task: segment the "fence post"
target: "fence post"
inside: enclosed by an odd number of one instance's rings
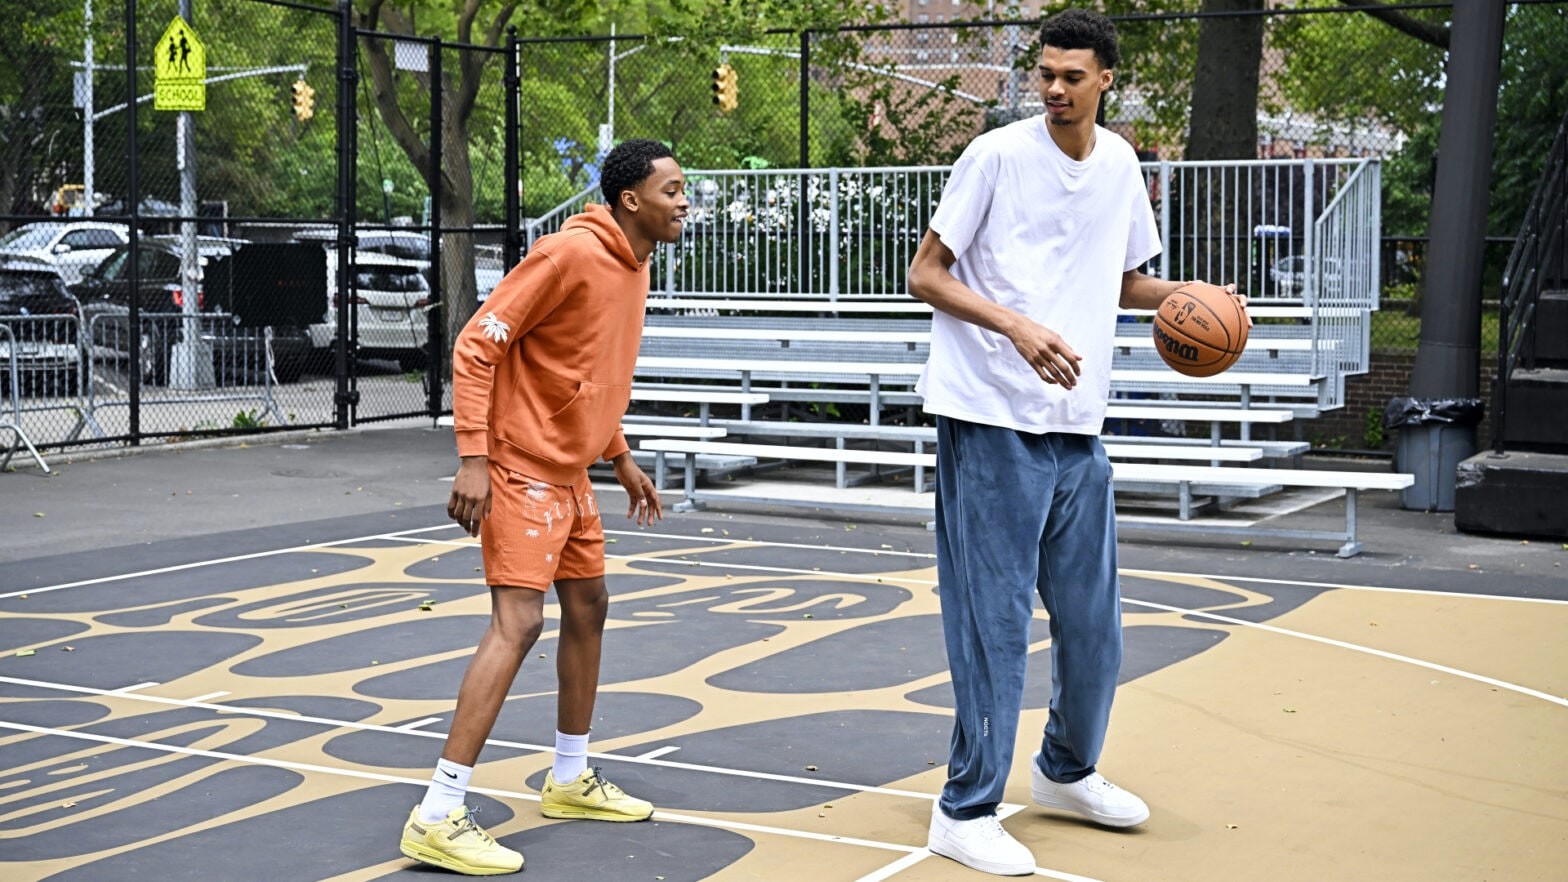
[[[810,45],[810,30],[803,30],[800,35],[799,66],[800,97],[799,102],[799,165],[802,169],[810,167],[809,120]]]
[[[141,438],[140,422],[141,372],[139,272],[139,184],[137,122],[137,43],[136,34],[137,0],[130,0],[126,5],[126,111],[128,120],[126,137],[127,163],[127,190],[126,203],[129,208],[127,271],[128,286],[131,291],[126,339],[130,396],[128,428],[131,446],[139,446]],[[88,193],[87,197],[90,203],[94,194]]]
[[[450,320],[443,295],[444,249],[442,242],[442,178],[444,143],[444,103],[442,41],[438,36],[430,45],[430,136],[428,184],[431,199],[429,240],[433,271],[431,275],[431,307],[427,313],[427,354],[426,377],[428,412],[432,420],[439,416],[442,408],[444,383],[443,359],[447,326]]]
[[[1313,158],[1306,158],[1303,163],[1304,192],[1303,199],[1303,239],[1302,286],[1303,306],[1308,306],[1304,299],[1311,295],[1310,314],[1312,350],[1312,369],[1314,374],[1322,373],[1322,360],[1320,343],[1322,339],[1320,312],[1321,297],[1317,286],[1318,276],[1315,260],[1318,234],[1316,223],[1314,202],[1316,197],[1315,167]]]
[[[351,424],[351,409],[357,402],[357,390],[351,388],[349,351],[350,345],[350,320],[353,309],[349,296],[353,278],[352,265],[355,240],[355,209],[357,106],[355,94],[357,83],[357,66],[354,22],[350,0],[339,0],[337,125],[338,167],[336,267],[334,293],[337,300],[335,312],[337,323],[334,355],[335,391],[335,429],[346,430]]]
[[[841,254],[836,253],[839,239],[840,186],[839,169],[835,167],[829,171],[829,225],[828,238],[825,249],[825,255],[829,271],[829,288],[830,300],[836,301],[840,292],[840,272]]]
[[[516,25],[510,25],[507,30],[506,46],[504,159],[505,213],[505,229],[503,245],[503,271],[509,271],[520,261],[520,197],[521,173],[518,155],[520,144],[520,70],[519,45]]]

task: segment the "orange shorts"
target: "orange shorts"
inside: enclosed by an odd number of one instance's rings
[[[487,585],[524,587],[544,591],[557,579],[584,579],[604,576],[604,532],[586,469],[571,486],[553,485],[490,463],[492,504],[490,514],[482,523],[480,537]]]

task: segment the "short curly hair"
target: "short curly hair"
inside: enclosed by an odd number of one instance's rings
[[[1043,21],[1040,32],[1040,45],[1063,49],[1091,49],[1103,69],[1114,69],[1119,64],[1120,58],[1116,28],[1109,18],[1098,12],[1073,7]]]
[[[617,205],[621,194],[626,190],[635,188],[654,173],[654,160],[674,156],[668,146],[658,141],[643,139],[635,139],[623,142],[614,147],[603,162],[600,178],[601,189],[607,204],[612,207]]]

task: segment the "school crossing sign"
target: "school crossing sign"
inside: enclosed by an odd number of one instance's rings
[[[195,32],[184,19],[176,15],[155,45],[154,70],[155,75],[154,96],[154,109],[161,111],[205,111],[206,50]]]

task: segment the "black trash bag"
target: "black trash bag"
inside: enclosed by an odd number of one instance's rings
[[[1407,397],[1398,397],[1391,400],[1385,410],[1383,424],[1385,428],[1393,428],[1434,425],[1474,426],[1479,424],[1484,415],[1484,402],[1480,399],[1419,399]]]

